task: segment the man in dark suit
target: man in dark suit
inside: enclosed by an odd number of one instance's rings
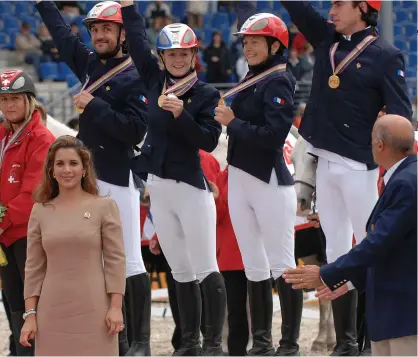
[[[417,355],[417,156],[414,152],[414,131],[410,122],[405,118],[395,115],[384,115],[376,121],[372,134],[372,148],[375,161],[387,170],[384,176],[385,188],[371,214],[366,226],[366,236],[363,241],[333,263],[320,268],[316,266],[305,266],[301,268],[286,271],[284,277],[288,283],[292,283],[295,289],[306,288],[318,288],[317,297],[333,300],[346,298],[344,294],[354,287],[358,290],[366,292],[366,317],[369,335],[372,342],[372,354],[381,356],[386,355]]]

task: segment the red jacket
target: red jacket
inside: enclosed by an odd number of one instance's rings
[[[228,205],[228,165],[223,172],[219,172],[216,182],[219,192],[219,196],[216,201],[217,215],[217,258],[218,266],[220,271],[244,270],[241,253],[239,248],[230,217]]]
[[[220,171],[220,165],[216,158],[213,155],[202,150],[199,150],[200,160],[203,172],[206,177],[208,181],[215,183],[217,176]]]
[[[34,202],[32,198],[33,192],[37,185],[41,183],[43,167],[49,148],[55,140],[54,136],[44,125],[41,121],[39,112],[35,110],[32,120],[24,130],[16,142],[5,153],[1,164],[0,179],[0,201],[7,209],[5,216],[0,224],[0,229],[5,230],[0,236],[0,241],[8,247],[18,239],[23,238],[27,236],[27,228],[30,215]],[[9,133],[3,124],[0,128],[0,141],[6,140]]]

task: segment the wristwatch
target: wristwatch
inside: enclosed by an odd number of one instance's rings
[[[23,312],[23,316],[22,316],[25,321],[27,317],[32,314],[36,314],[37,313],[36,309],[31,309],[27,310],[24,314]]]

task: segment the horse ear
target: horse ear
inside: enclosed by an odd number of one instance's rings
[[[293,125],[292,125],[290,129],[290,133],[297,139],[299,139],[300,134],[299,133],[297,128]]]

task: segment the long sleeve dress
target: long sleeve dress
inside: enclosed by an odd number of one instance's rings
[[[27,259],[25,271],[24,299],[38,295],[37,320],[38,330],[35,342],[35,355],[85,355],[118,356],[118,336],[109,336],[105,318],[109,308],[111,293],[125,294],[125,256],[120,216],[116,203],[111,198],[93,198],[74,208],[57,206],[50,204],[35,204],[29,221]]]

